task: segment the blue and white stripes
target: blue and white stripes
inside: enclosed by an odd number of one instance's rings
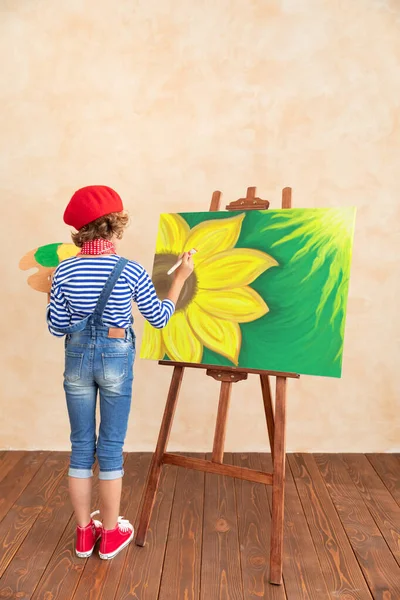
[[[63,335],[55,332],[51,326],[63,328],[73,324],[93,313],[99,296],[109,275],[120,257],[116,254],[98,257],[75,257],[62,261],[56,269],[53,280],[47,314],[47,319],[50,332],[59,337]],[[130,261],[125,268],[116,285],[110,297],[103,314],[103,321],[106,326],[126,328],[131,326],[132,300],[136,302],[140,312],[155,328],[162,328],[167,324],[175,309],[174,303],[169,300],[159,301],[152,282],[146,270],[136,262]]]

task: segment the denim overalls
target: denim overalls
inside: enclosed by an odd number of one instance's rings
[[[70,477],[87,478],[93,475],[92,467],[96,453],[100,468],[99,478],[109,480],[123,477],[123,459],[122,450],[126,434],[131,402],[131,398],[135,352],[135,337],[132,327],[125,329],[124,338],[109,338],[109,327],[103,324],[102,315],[112,291],[128,260],[121,258],[114,267],[100,295],[93,314],[74,324],[58,331],[66,334],[65,345],[65,361],[64,386],[71,428],[71,441],[72,449],[69,472]],[[98,440],[96,436],[96,400],[98,390],[100,399],[100,413],[101,417]]]

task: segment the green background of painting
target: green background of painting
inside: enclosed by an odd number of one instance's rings
[[[316,314],[323,286],[329,276],[332,255],[325,260],[320,268],[307,280],[303,281],[310,271],[319,250],[314,248],[299,260],[291,261],[292,257],[304,245],[305,237],[299,236],[277,246],[273,244],[299,227],[287,220],[283,229],[267,228],[279,218],[274,214],[280,211],[248,211],[243,222],[239,239],[235,247],[254,248],[271,254],[278,262],[280,266],[271,268],[255,280],[251,285],[262,297],[270,309],[264,317],[250,323],[240,324],[242,335],[242,343],[239,359],[239,367],[247,368],[294,372],[305,374],[336,377],[341,377],[343,341],[340,332],[342,314],[346,309],[346,302],[333,321],[334,301],[340,280],[335,285],[325,304],[319,319]],[[205,220],[229,218],[232,212],[202,213],[180,213],[191,228]],[[203,364],[233,366],[228,359],[204,347]],[[351,256],[348,256],[343,270],[348,274]],[[344,292],[347,301],[348,284]]]

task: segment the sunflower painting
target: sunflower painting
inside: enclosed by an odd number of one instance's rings
[[[161,214],[153,268],[153,282],[160,298],[166,298],[172,279],[166,274],[182,252],[196,248],[194,272],[186,282],[171,320],[163,330],[154,329],[146,321],[140,358],[279,371],[288,371],[314,375],[340,377],[355,213],[354,208],[298,209],[251,211],[239,213],[218,212]]]

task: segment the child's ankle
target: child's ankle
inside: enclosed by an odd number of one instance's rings
[[[103,530],[106,531],[112,531],[116,529],[118,525],[118,522],[113,525],[113,526],[110,527],[106,526],[110,524],[108,523],[104,523],[103,521]]]
[[[84,529],[88,527],[92,523],[92,519],[90,518],[88,522],[87,521],[86,525],[81,524],[77,523],[77,525],[80,529]],[[83,523],[83,522],[84,521],[80,522]]]

